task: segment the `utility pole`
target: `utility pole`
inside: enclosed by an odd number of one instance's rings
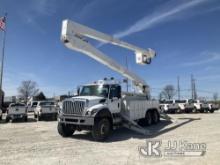
[[[194,78],[193,82],[194,88],[194,99],[198,99],[197,98],[196,85],[196,80]]]
[[[180,88],[179,79],[179,75],[177,78],[177,88],[178,96],[178,100],[180,100]]]
[[[191,96],[193,100],[194,98],[194,86],[193,83],[194,85],[193,80],[193,75],[191,75]]]
[[[2,107],[4,96],[2,88],[3,75],[4,61],[5,49],[6,33],[6,21],[7,13],[5,13],[4,17],[0,18],[1,19],[0,22],[1,20],[0,26],[1,24],[0,28],[3,32],[2,51],[1,59],[1,63],[0,63],[1,65],[0,70],[1,68],[0,75],[0,108]]]
[[[191,77],[191,87],[192,95],[192,99],[195,99],[193,100],[197,99],[196,85],[196,84],[195,80],[196,81],[193,76],[192,74]]]

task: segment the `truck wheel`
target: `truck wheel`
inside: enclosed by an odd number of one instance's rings
[[[24,118],[25,123],[26,122],[28,121],[28,117],[26,115]]]
[[[200,109],[200,113],[204,113],[204,109]]]
[[[208,111],[211,113],[214,113],[214,110],[212,109]]]
[[[0,116],[0,120],[2,120],[2,116]]]
[[[146,115],[145,116],[145,120],[147,125],[151,125],[152,123],[152,118],[151,111],[147,111]]]
[[[8,117],[6,117],[6,122],[9,122],[10,120],[10,118]]]
[[[95,122],[95,123],[92,129],[92,134],[93,138],[97,141],[102,141],[106,139],[109,135],[111,132],[111,124],[109,120],[109,119],[106,118],[102,118],[96,121]]]
[[[54,114],[53,119],[54,120],[56,121],[58,117],[57,114]]]
[[[59,134],[63,137],[68,137],[72,135],[75,131],[76,130],[69,125],[66,125],[62,123],[58,123],[57,129]]]
[[[37,117],[37,115],[35,113],[34,116],[35,120]]]
[[[157,124],[159,121],[159,116],[156,110],[155,110],[151,113],[152,115],[152,122],[153,124]]]
[[[192,112],[195,113],[197,112],[197,109],[195,108],[193,108]]]
[[[38,113],[37,118],[37,120],[40,121],[42,120],[42,115],[41,117]]]

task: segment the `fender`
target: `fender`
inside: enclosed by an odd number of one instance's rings
[[[95,121],[100,118],[108,118],[110,121],[112,125],[113,123],[113,119],[112,114],[109,110],[108,108],[102,108],[104,109],[100,109],[97,113],[94,114]]]

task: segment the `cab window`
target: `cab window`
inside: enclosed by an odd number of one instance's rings
[[[121,98],[121,87],[116,85],[112,85],[110,89],[110,93],[109,98],[111,99],[115,97],[120,98]]]

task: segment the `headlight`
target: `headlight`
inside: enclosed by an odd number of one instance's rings
[[[87,115],[91,116],[96,113],[98,113],[96,112],[100,109],[94,109],[90,111],[87,111],[85,115]]]

